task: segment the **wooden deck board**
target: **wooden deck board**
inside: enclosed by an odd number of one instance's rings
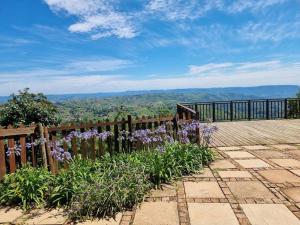
[[[220,129],[214,136],[214,140],[213,145],[218,146],[232,146],[255,145],[278,144],[296,143],[300,143],[300,119],[296,119],[294,120],[271,120],[249,121],[222,122],[213,123]]]

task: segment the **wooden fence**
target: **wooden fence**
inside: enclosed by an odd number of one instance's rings
[[[51,143],[57,140],[61,140],[73,131],[85,132],[95,129],[99,133],[106,131],[113,134],[104,141],[95,138],[91,138],[87,140],[83,139],[72,138],[70,146],[65,141],[63,144],[63,149],[71,153],[73,157],[81,156],[84,159],[89,158],[94,159],[102,155],[106,152],[112,153],[119,152],[129,152],[133,150],[137,147],[129,139],[133,132],[140,129],[149,129],[153,130],[159,126],[168,122],[172,122],[172,129],[177,130],[177,121],[176,116],[154,117],[145,117],[132,119],[130,115],[128,117],[117,121],[102,121],[77,124],[74,123],[57,126],[44,127],[42,133],[37,125],[33,125],[29,127],[24,127],[14,128],[10,127],[0,129],[0,180],[5,174],[15,172],[16,169],[21,167],[29,162],[33,166],[43,166],[43,161],[42,146],[45,150],[47,155],[47,164],[50,170],[54,173],[56,173],[60,167],[68,167],[68,163],[60,163],[55,158],[50,156],[51,146],[43,143],[39,145],[35,145],[34,142],[37,138],[45,137],[46,142]],[[27,146],[29,142],[32,146]],[[16,152],[20,152],[20,154],[15,154]]]
[[[300,99],[296,98],[291,98],[287,99],[262,99],[248,100],[226,101],[204,102],[186,103],[182,103],[177,105],[177,112],[180,118],[188,118],[197,119],[201,121],[206,121],[210,119],[213,121],[224,121],[247,120],[258,120],[281,119],[287,119],[300,118]]]

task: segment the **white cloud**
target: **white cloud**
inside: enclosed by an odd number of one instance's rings
[[[240,13],[244,11],[249,11],[255,13],[263,10],[269,7],[283,3],[292,0],[241,0],[229,2],[225,0],[144,0],[137,2],[142,6],[135,9],[122,8],[121,0],[44,0],[54,12],[62,11],[72,16],[76,17],[78,21],[68,27],[71,32],[86,33],[91,33],[92,39],[97,39],[105,37],[115,36],[119,38],[131,38],[135,37],[140,33],[139,29],[145,22],[153,19],[162,20],[166,20],[170,22],[179,21],[188,21],[200,18],[205,16],[211,11],[216,10],[231,14]]]
[[[285,39],[300,38],[300,22],[298,21],[286,22],[275,21],[273,22],[261,22],[255,23],[251,22],[249,23],[245,26],[241,28],[238,32],[241,37],[242,38],[253,42],[264,41],[270,41],[277,42]]]
[[[232,1],[234,2],[226,7],[226,11],[230,13],[239,13],[243,11],[249,10],[255,12],[255,11],[259,11],[271,6],[279,4],[281,4],[288,1],[289,0],[239,0],[235,1]]]
[[[68,28],[72,32],[77,32],[81,33],[92,32],[92,39],[98,39],[104,37],[112,36],[116,36],[120,38],[132,38],[136,36],[136,30],[131,19],[131,15],[127,13],[116,10],[114,6],[117,2],[116,0],[44,0],[50,7],[54,11],[64,11],[73,16],[76,16],[79,20],[79,22],[73,24]]]
[[[271,61],[249,62],[234,63],[230,62],[222,63],[211,63],[198,66],[196,65],[190,65],[188,74],[191,75],[210,75],[219,73],[224,74],[230,74],[230,73],[234,74],[243,72],[250,73],[248,72],[259,71],[265,71],[278,69],[282,68],[286,66],[287,65],[282,63],[278,60],[271,60]],[[297,68],[297,64],[292,64],[293,67]]]
[[[196,74],[200,74],[202,73],[215,71],[217,69],[227,68],[232,66],[234,64],[230,63],[219,63],[221,64],[209,63],[211,64],[207,64],[200,66],[190,65],[189,68],[189,73],[193,75]]]
[[[60,70],[55,71],[51,70],[39,71],[23,73],[0,73],[0,80],[3,85],[0,91],[0,95],[7,95],[25,87],[29,87],[34,91],[40,91],[48,94],[69,93],[113,92],[131,90],[139,90],[187,88],[221,87],[244,86],[292,84],[300,85],[300,62],[290,63],[284,63],[280,61],[272,60],[274,61],[252,62],[243,62],[239,63],[231,62],[215,64],[202,65],[202,69],[206,67],[206,72],[203,71],[197,74],[189,75],[184,74],[180,76],[175,76],[167,78],[159,78],[151,76],[147,78],[137,80],[121,74],[109,75],[97,73],[80,76],[74,75],[72,71],[63,71],[66,73],[63,77]],[[205,76],[202,74],[210,74]],[[38,75],[41,79],[37,79]]]
[[[111,71],[115,71],[123,68],[127,68],[133,65],[133,62],[129,61],[130,60],[116,59],[96,59],[92,60],[77,60],[73,62],[69,63],[65,65],[65,69],[74,71],[87,72],[96,72]]]

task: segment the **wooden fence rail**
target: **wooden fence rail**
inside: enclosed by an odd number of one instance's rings
[[[117,121],[102,121],[76,124],[74,123],[57,126],[44,127],[42,135],[38,125],[33,125],[29,127],[22,126],[17,128],[10,127],[4,128],[0,128],[0,180],[6,173],[13,173],[17,169],[28,163],[34,166],[44,166],[43,153],[42,148],[46,148],[46,162],[50,170],[55,174],[61,166],[67,168],[68,164],[59,162],[49,154],[52,148],[49,144],[41,143],[38,146],[33,144],[36,140],[44,136],[47,143],[52,143],[56,141],[61,140],[66,137],[72,132],[77,131],[81,133],[88,131],[95,130],[99,133],[105,132],[109,132],[113,134],[103,141],[98,138],[80,139],[72,137],[70,144],[64,142],[62,146],[65,152],[70,152],[73,157],[77,157],[95,159],[101,156],[107,151],[111,154],[119,152],[129,152],[138,148],[129,139],[133,132],[140,129],[154,129],[163,124],[172,122],[172,129],[177,130],[177,122],[176,117],[172,116],[144,117],[132,119],[132,115]],[[32,145],[28,148],[28,143]]]
[[[177,105],[177,112],[181,118],[183,117],[187,117],[195,119],[199,119],[201,121],[206,121],[210,119],[213,121],[223,121],[246,120],[254,120],[285,119],[300,118],[300,99],[296,98],[288,98],[286,99],[264,99],[246,100],[226,101],[204,102],[186,103],[182,103]]]

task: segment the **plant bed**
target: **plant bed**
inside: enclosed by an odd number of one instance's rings
[[[119,212],[132,209],[133,206],[141,202],[149,191],[153,188],[159,188],[161,184],[171,182],[179,178],[184,175],[188,175],[200,170],[204,166],[209,164],[213,159],[213,153],[208,147],[200,147],[195,144],[184,144],[177,142],[165,143],[162,147],[151,150],[144,150],[138,151],[128,154],[122,153],[116,154],[111,156],[107,154],[96,160],[87,160],[75,159],[70,162],[68,170],[61,170],[59,174],[53,175],[46,170],[33,168],[28,166],[18,170],[13,174],[7,175],[0,184],[0,203],[3,205],[18,206],[26,210],[38,207],[61,207],[66,209],[71,219],[81,219],[94,218],[113,217]]]

